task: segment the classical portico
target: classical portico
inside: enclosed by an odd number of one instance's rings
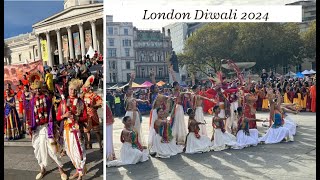
[[[43,57],[43,50],[46,49],[47,59],[43,64],[50,66],[64,63],[71,59],[83,59],[90,47],[102,54],[103,52],[103,3],[95,3],[93,4],[76,5],[74,6],[68,7],[61,12],[39,22],[33,25],[33,31],[37,40],[37,46],[40,47],[39,57]],[[47,42],[42,43],[43,39]]]

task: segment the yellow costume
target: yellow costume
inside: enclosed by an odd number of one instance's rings
[[[262,102],[262,109],[269,109],[269,100],[266,98],[264,98]]]
[[[287,93],[285,93],[284,96],[284,103],[292,103],[289,99]]]
[[[47,73],[45,77],[46,84],[49,91],[53,92],[54,91],[53,80],[53,75],[51,73]]]
[[[301,107],[301,95],[302,94],[298,93],[297,94],[298,97],[293,99],[293,103]]]

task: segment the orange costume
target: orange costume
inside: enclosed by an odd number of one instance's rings
[[[316,112],[316,86],[314,85],[313,84],[310,88],[311,102],[311,112]]]
[[[24,87],[20,85],[18,87],[17,98],[19,102],[19,111],[18,109],[19,114],[23,114],[23,102],[22,97],[23,89]]]
[[[88,121],[88,125],[89,127],[91,126],[94,132],[98,132],[100,131],[99,126],[100,125],[97,110],[98,109],[92,107],[98,104],[101,104],[102,106],[102,98],[98,95],[96,93],[90,92],[86,92],[84,96],[84,101],[87,106]],[[88,127],[85,129],[89,130]]]
[[[82,87],[83,95],[83,101],[84,101],[87,108],[87,112],[88,116],[87,126],[84,130],[84,132],[90,132],[91,128],[92,128],[94,132],[100,132],[99,125],[100,125],[99,121],[99,117],[97,111],[98,108],[102,106],[102,98],[98,95],[90,90],[90,88],[94,81],[94,77],[93,75],[89,77],[88,78],[85,83]],[[99,107],[94,107],[97,106]]]

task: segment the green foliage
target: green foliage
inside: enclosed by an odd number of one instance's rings
[[[297,24],[291,23],[279,24],[281,23],[208,23],[201,28],[192,36],[187,39],[185,46],[184,53],[178,55],[181,65],[187,65],[191,72],[192,71],[207,73],[206,68],[212,69],[216,71],[221,69],[221,59],[231,59],[235,62],[245,62],[252,61],[257,63],[252,70],[259,71],[264,68],[265,69],[274,68],[288,64],[296,64],[301,62],[303,51],[303,42],[299,32],[299,28]],[[305,35],[306,39],[311,38],[310,34]],[[309,46],[313,47],[311,42]]]
[[[305,57],[315,59],[316,55],[316,21],[312,21],[309,28],[306,32],[302,34],[303,44],[304,42],[304,47]]]

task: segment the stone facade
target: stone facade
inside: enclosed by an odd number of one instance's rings
[[[168,82],[169,78],[168,67],[168,61],[172,52],[172,44],[170,35],[170,31],[167,31],[167,35],[165,32],[164,27],[162,33],[161,31],[147,30],[140,30],[134,27],[134,42],[135,58],[135,62],[136,80],[141,83],[148,79],[149,79],[151,70],[155,72],[156,78],[158,80],[162,80]]]
[[[302,21],[303,22],[299,23],[300,31],[303,32],[307,31],[307,30],[309,26],[311,21],[316,20],[316,1],[314,0],[310,0],[305,1],[298,1],[291,3],[285,5],[301,5],[302,7]]]
[[[4,58],[4,63],[5,65],[14,64],[22,64],[26,62],[26,59],[29,63],[31,61],[35,61],[39,59],[39,52],[38,47],[36,42],[36,38],[33,33],[29,33],[21,35],[5,39],[5,42],[8,46],[9,53],[8,51],[9,56]]]
[[[41,47],[41,40],[46,40],[46,48],[48,53],[48,57],[47,61],[44,61],[44,64],[50,66],[61,64],[66,62],[70,59],[82,59],[88,50],[90,46],[95,50],[103,54],[103,3],[97,3],[91,4],[93,1],[88,2],[82,1],[82,5],[72,4],[72,2],[66,1],[64,3],[69,3],[62,12],[58,13],[43,20],[33,25],[33,32],[26,34],[6,39],[4,39],[10,50],[9,58],[5,58],[5,62],[11,62],[11,64],[19,64],[24,63],[25,57],[29,60],[43,60],[42,52],[43,50]],[[68,40],[63,42],[62,37]],[[90,44],[87,47],[86,44]]]
[[[126,22],[112,22],[112,16],[107,16],[106,35],[107,33],[106,40],[106,50],[107,48],[106,57],[106,64],[108,71],[106,82],[109,83],[124,83],[128,82],[130,78],[129,74],[134,71],[135,67],[135,59],[133,45],[133,24]]]

